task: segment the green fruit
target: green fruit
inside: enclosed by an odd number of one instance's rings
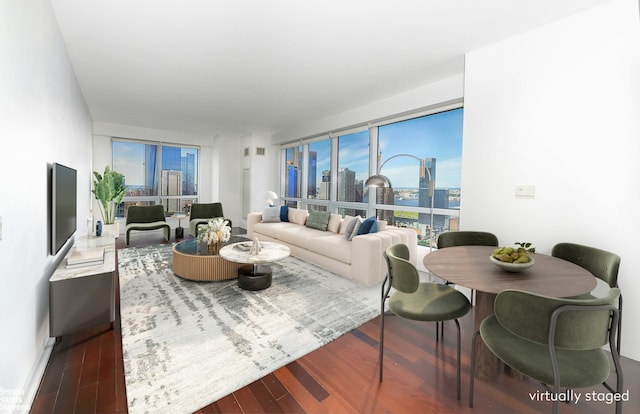
[[[504,253],[496,256],[497,259],[503,262],[509,262],[509,263],[513,262],[513,260],[509,254],[504,254]]]

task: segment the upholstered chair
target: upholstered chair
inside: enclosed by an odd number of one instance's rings
[[[557,243],[552,250],[552,256],[566,260],[576,264],[587,270],[597,278],[605,282],[611,288],[618,287],[618,274],[621,258],[617,255],[607,251],[583,245],[571,243]],[[621,333],[622,323],[622,294],[620,294],[618,302],[618,307],[620,314],[618,329],[618,341],[617,339],[618,352],[620,352]],[[582,299],[590,299],[595,297],[591,294],[585,294],[571,298]]]
[[[230,228],[232,225],[231,220],[224,217],[222,205],[219,201],[214,203],[195,203],[191,205],[189,227],[190,234],[195,238],[197,235],[198,226],[205,224],[211,219],[221,217],[228,221]]]
[[[616,329],[618,325],[619,311],[616,305],[620,292],[618,288],[612,288],[605,297],[582,300],[550,297],[519,290],[505,290],[497,295],[494,308],[495,313],[482,321],[472,340],[469,405],[473,406],[477,340],[479,335],[490,351],[511,368],[547,386],[552,386],[553,395],[559,395],[560,388],[571,389],[589,388],[602,383],[610,392],[621,394],[623,387],[623,378],[616,344]],[[611,371],[610,358],[613,362],[617,382],[615,390],[606,383]],[[619,397],[616,401],[616,413],[621,413],[621,402]],[[553,402],[553,413],[558,413],[558,397]],[[611,355],[602,348],[608,343]]]
[[[129,245],[131,231],[143,231],[163,229],[164,235],[168,242],[170,239],[170,226],[166,221],[164,206],[161,204],[156,205],[142,206],[129,206],[127,209],[125,235],[125,241],[126,245]]]
[[[384,325],[385,311],[385,303],[388,299],[389,310],[396,315],[410,320],[438,322],[454,320],[457,327],[457,398],[460,399],[460,325],[457,319],[468,313],[471,307],[467,298],[461,293],[452,287],[440,283],[428,282],[421,282],[418,271],[410,261],[409,247],[404,244],[396,244],[387,248],[384,255],[387,263],[388,273],[386,278],[382,285],[380,325],[379,357],[380,375],[380,383],[383,378]],[[396,290],[389,296],[392,286]]]

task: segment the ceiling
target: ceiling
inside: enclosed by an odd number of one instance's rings
[[[267,133],[279,131],[300,123],[340,113],[463,72],[465,53],[599,4],[607,0],[215,0],[51,0],[60,28],[85,99],[94,121],[209,135],[240,136],[254,132]]]

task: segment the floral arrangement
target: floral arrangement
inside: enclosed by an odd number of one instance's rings
[[[231,229],[227,221],[220,217],[209,220],[207,224],[198,227],[198,231],[197,240],[200,242],[204,242],[209,245],[215,244],[219,244],[223,242],[227,242],[230,238],[231,234]]]

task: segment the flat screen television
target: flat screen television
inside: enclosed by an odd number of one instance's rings
[[[51,254],[54,256],[77,230],[77,171],[74,169],[55,162],[52,167],[51,176],[51,217],[50,222],[51,229],[50,233],[51,237]]]

